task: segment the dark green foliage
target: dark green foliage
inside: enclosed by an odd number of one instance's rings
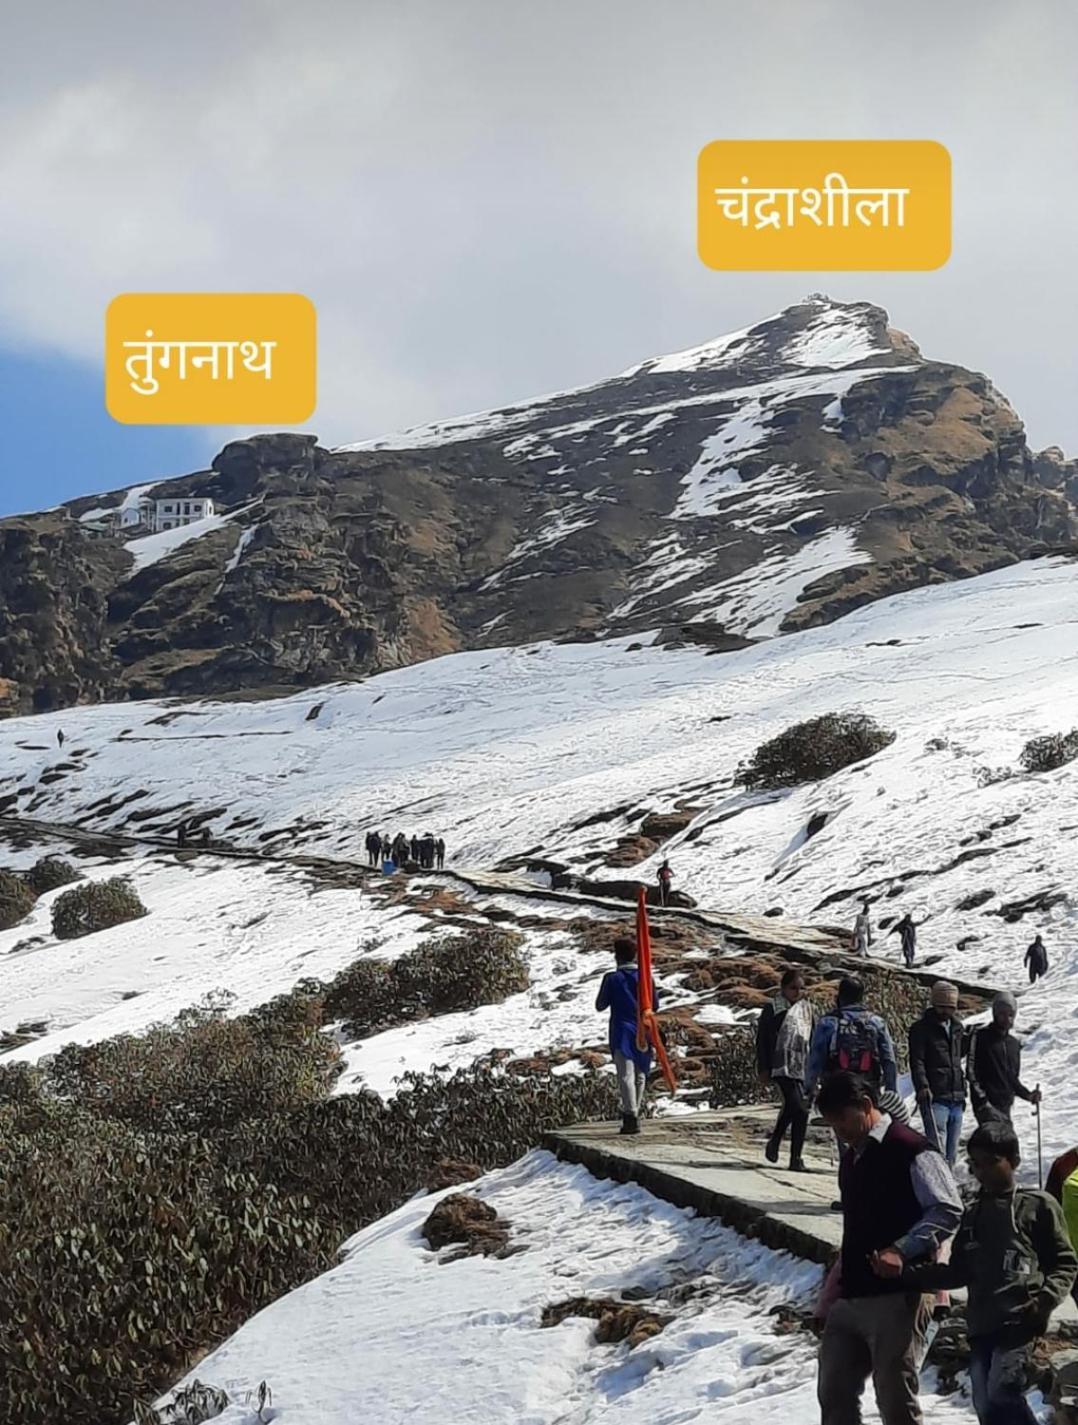
[[[89,882],[66,892],[55,901],[52,908],[52,923],[54,935],[62,939],[76,938],[142,917],[148,913],[136,891],[122,878],[114,878],[109,880]]]
[[[24,878],[8,871],[0,870],[0,930],[8,929],[16,925],[30,913],[37,898],[36,894]]]
[[[155,1026],[143,1035],[123,1035],[92,1045],[70,1044],[42,1065],[43,1084],[56,1098],[79,1103],[102,1117],[151,1131],[211,1134],[232,1128],[244,1120],[291,1112],[324,1098],[340,1071],[339,1049],[321,1030],[318,1002],[301,997],[287,997],[247,1016],[229,1019],[219,1010],[203,1006],[183,1012],[173,1024]]]
[[[80,879],[80,874],[70,862],[58,856],[51,856],[40,859],[26,874],[25,879],[36,894],[40,895],[76,881]]]
[[[519,949],[521,938],[517,933],[484,927],[462,933],[435,937],[394,961],[364,958],[345,968],[325,989],[325,1013],[330,1020],[343,1019],[349,1036],[359,1038],[414,1019],[496,1003],[529,987],[528,969]]]
[[[386,1104],[371,1093],[326,1097],[337,1070],[336,1050],[320,1030],[322,1002],[310,984],[254,1013],[227,1019],[219,1008],[201,1007],[137,1040],[128,1036],[64,1052],[37,1068],[0,1065],[0,1362],[0,1419],[7,1425],[126,1425],[135,1401],[152,1399],[257,1310],[331,1264],[341,1240],[420,1190],[447,1156],[476,1163],[484,1170],[512,1161],[556,1124],[617,1113],[610,1075],[512,1077],[485,1063],[448,1080],[410,1074],[396,1100]]]
[[[1023,769],[1032,773],[1056,770],[1078,758],[1078,728],[1066,734],[1050,734],[1030,739],[1024,746],[1020,758]]]
[[[780,789],[820,780],[878,753],[895,740],[895,734],[882,728],[869,716],[857,713],[831,713],[792,726],[760,746],[749,760],[738,768],[735,780],[749,790]]]

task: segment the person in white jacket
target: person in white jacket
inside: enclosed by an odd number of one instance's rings
[[[854,931],[855,953],[862,957],[867,957],[874,938],[873,933],[870,914],[870,903],[867,899],[862,904],[862,909],[855,922]]]

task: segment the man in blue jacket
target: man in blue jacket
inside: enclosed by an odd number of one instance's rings
[[[639,1119],[646,1088],[646,1078],[651,1066],[651,1049],[640,1050],[636,1045],[638,975],[636,965],[637,951],[633,940],[622,936],[613,942],[617,968],[603,976],[596,1000],[597,1011],[610,1010],[609,1044],[617,1074],[622,1112],[621,1134],[639,1134]],[[652,981],[652,1006],[658,1008],[658,990]]]
[[[892,1036],[886,1023],[881,1017],[867,1010],[863,1003],[863,987],[860,981],[848,977],[841,980],[838,988],[836,1009],[819,1020],[813,1035],[806,1072],[806,1094],[811,1101],[824,1077],[840,1072],[853,1073],[866,1080],[875,1088],[894,1092],[897,1087],[897,1063]]]

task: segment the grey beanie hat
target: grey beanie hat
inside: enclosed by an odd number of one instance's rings
[[[993,1001],[993,1010],[999,1007],[1008,1008],[1012,1013],[1017,1014],[1018,1005],[1016,997],[1011,991],[1001,991],[995,997]]]

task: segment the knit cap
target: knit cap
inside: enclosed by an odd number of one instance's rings
[[[1005,1008],[1017,1015],[1017,998],[1011,991],[1002,991],[997,994],[993,1002],[993,1009],[1000,1008]]]
[[[932,1005],[937,1008],[949,1007],[957,1008],[959,1000],[959,993],[957,987],[945,981],[939,981],[932,985],[931,998]]]

